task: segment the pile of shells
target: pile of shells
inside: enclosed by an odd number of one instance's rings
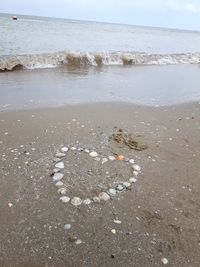
[[[73,147],[62,147],[56,154],[54,160],[56,162],[52,174],[53,181],[55,184],[55,186],[59,188],[58,191],[59,195],[61,194],[60,200],[64,203],[70,203],[74,206],[87,205],[94,203],[98,203],[108,201],[124,191],[131,188],[132,184],[136,183],[138,175],[141,171],[141,167],[135,163],[134,159],[125,158],[123,155],[113,156],[111,155],[107,157],[101,155],[95,151],[91,151],[87,149],[79,147],[71,146]],[[92,199],[87,197],[83,198],[76,196],[71,197],[67,196],[67,189],[63,187],[65,185],[62,181],[64,175],[62,172],[65,167],[63,160],[70,151],[76,151],[88,154],[88,158],[89,157],[103,164],[110,161],[111,162],[116,160],[120,162],[124,161],[128,164],[131,165],[132,171],[133,176],[126,181],[124,181],[112,187],[107,189],[106,192],[101,192],[98,196],[94,196]]]

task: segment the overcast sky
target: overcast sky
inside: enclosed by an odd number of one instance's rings
[[[0,0],[0,13],[10,13],[45,16],[66,18],[88,20],[113,22],[137,25],[142,25],[164,27],[200,30],[200,0],[125,0]]]

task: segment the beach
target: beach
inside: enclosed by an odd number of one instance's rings
[[[169,262],[169,266],[199,266],[199,260],[199,183],[199,130],[200,106],[198,102],[162,107],[151,107],[138,105],[118,103],[105,103],[69,106],[63,107],[10,112],[4,112],[0,114],[1,131],[1,152],[2,156],[1,177],[1,215],[1,266],[146,266],[162,266],[162,259],[166,258]],[[121,154],[129,158],[133,158],[141,168],[141,172],[132,186],[109,200],[76,207],[68,203],[62,203],[59,199],[59,195],[51,176],[56,151],[65,146],[70,147],[83,147],[107,156]],[[83,197],[87,194],[91,197],[106,187],[123,180],[122,176],[112,176],[112,172],[125,173],[125,167],[122,171],[120,165],[114,165],[110,162],[105,163],[105,170],[109,172],[108,178],[100,180],[92,176],[88,179],[87,167],[91,168],[95,161],[90,157],[86,159],[77,151],[71,151],[67,158],[72,169],[82,174],[82,180],[69,180],[67,195],[71,196],[79,194]],[[109,141],[111,135],[120,129],[134,135],[138,142],[146,146],[144,150],[138,151],[114,140]],[[64,229],[65,224],[71,224],[69,231]],[[70,175],[64,172],[66,181]],[[77,244],[76,240],[81,240],[82,244]],[[122,223],[115,223],[116,219]],[[101,165],[95,168],[102,169]]]

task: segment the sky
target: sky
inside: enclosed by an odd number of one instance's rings
[[[138,25],[185,29],[196,30],[200,30],[200,0],[124,0],[0,0],[0,13],[22,14],[31,15],[75,19],[111,22]]]

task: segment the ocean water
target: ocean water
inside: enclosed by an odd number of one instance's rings
[[[18,16],[18,21],[13,21],[10,15],[0,15],[0,111],[55,106],[70,104],[111,101],[124,102],[157,106],[169,105],[191,101],[200,101],[200,32],[143,27],[125,25],[46,18],[25,16]]]

